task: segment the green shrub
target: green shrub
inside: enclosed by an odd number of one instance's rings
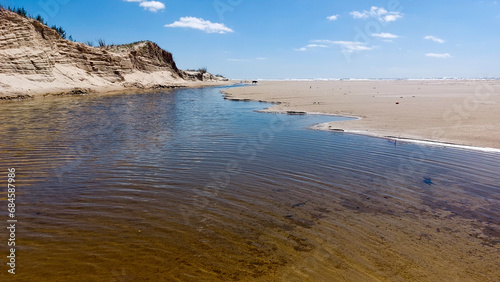
[[[27,11],[23,8],[17,8],[15,11],[17,14],[27,18],[28,16],[28,15]]]
[[[63,39],[66,39],[66,34],[65,30],[61,27],[57,27],[56,25],[53,25],[51,28],[57,32]]]
[[[102,39],[98,39],[97,41],[98,43],[98,46],[102,48],[106,46],[105,40],[101,38]]]
[[[47,24],[41,16],[42,15],[39,15],[34,19],[41,23],[45,25],[47,25]]]
[[[45,25],[49,25],[45,21],[41,16],[41,15],[36,16],[36,18],[33,17],[29,14],[28,13],[24,7],[18,8],[8,6],[7,9],[8,10],[28,19],[33,19]],[[61,27],[58,27],[54,24],[51,28],[55,30],[63,39],[66,39],[67,35],[65,30]],[[73,40],[71,36],[70,36],[69,40]],[[1,4],[0,8],[4,8]]]

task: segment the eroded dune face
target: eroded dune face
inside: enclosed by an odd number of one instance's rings
[[[7,10],[0,9],[0,96],[11,94],[27,94],[46,93],[55,90],[66,90],[74,88],[125,87],[147,88],[160,84],[169,84],[200,80],[216,80],[220,79],[206,73],[189,73],[178,69],[173,59],[172,54],[162,49],[155,43],[148,41],[144,41],[123,45],[115,45],[100,47],[93,47],[83,43],[63,39],[55,30],[33,19],[25,18]]]

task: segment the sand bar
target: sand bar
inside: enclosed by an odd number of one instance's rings
[[[500,149],[500,80],[341,80],[339,81],[263,81],[251,86],[224,90],[228,99],[247,99],[278,103],[265,111],[272,112],[299,111],[355,117],[359,118],[354,120],[328,123],[316,126],[317,129],[336,130],[384,137],[388,136],[457,144],[459,145]]]

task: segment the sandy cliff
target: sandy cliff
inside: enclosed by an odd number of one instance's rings
[[[188,85],[193,84],[197,81],[218,81],[223,80],[208,73],[188,72],[178,69],[173,59],[172,54],[162,49],[154,42],[144,41],[120,46],[92,47],[85,44],[63,39],[56,31],[35,20],[23,17],[17,14],[0,8],[0,97],[12,97],[20,95],[32,95],[49,93],[70,92],[76,88],[93,91],[102,91],[119,90],[125,88],[160,88],[171,87],[175,85]]]

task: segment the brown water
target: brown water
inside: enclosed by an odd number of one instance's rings
[[[7,168],[14,167],[17,173],[16,276],[7,273],[7,204],[5,192],[1,197],[0,218],[3,218],[0,281],[438,281],[500,281],[500,155],[435,147],[426,147],[355,135],[307,130],[308,125],[340,118],[320,116],[292,116],[254,113],[267,104],[225,101],[217,89],[188,89],[173,92],[133,95],[71,97],[0,104],[0,154],[3,188],[7,182]]]

